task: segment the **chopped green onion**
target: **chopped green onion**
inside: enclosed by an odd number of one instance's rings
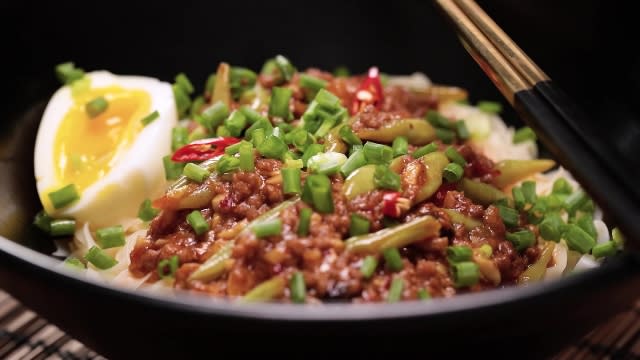
[[[594,245],[596,245],[596,240],[590,235],[582,229],[576,225],[572,224],[567,226],[567,230],[564,234],[563,237],[567,242],[570,249],[579,251],[579,252],[584,254],[589,252]]]
[[[383,251],[383,255],[386,264],[389,269],[395,272],[402,270],[404,265],[400,254],[397,248],[388,248]]]
[[[575,220],[575,224],[578,226],[592,237],[597,239],[597,231],[595,227],[594,222],[593,216],[594,215],[586,213],[588,214],[583,214],[578,218]]]
[[[275,60],[275,64],[279,70],[283,77],[285,81],[290,81],[294,74],[296,70],[295,68],[287,58],[281,55],[277,55],[274,60]]]
[[[302,169],[304,166],[302,159],[286,159],[284,163],[284,167],[289,168],[293,168]]]
[[[171,147],[172,151],[175,151],[183,146],[187,144],[188,134],[188,129],[184,127],[180,126],[177,126],[172,129],[172,143]]]
[[[157,268],[157,272],[160,278],[162,279],[175,277],[175,274],[178,269],[179,265],[179,259],[178,255],[173,255],[172,257],[167,259],[163,259],[158,262]]]
[[[251,229],[254,233],[256,237],[261,238],[271,236],[280,235],[282,228],[282,221],[278,218],[270,220],[262,221],[252,225]]]
[[[518,251],[522,251],[531,246],[535,245],[535,237],[534,233],[528,230],[522,230],[515,232],[506,234],[506,239],[510,241]]]
[[[533,130],[529,127],[522,127],[515,132],[513,136],[513,143],[516,144],[521,143],[527,141],[535,141],[536,139],[536,135]]]
[[[179,86],[184,92],[188,94],[192,94],[194,92],[194,88],[191,82],[184,73],[179,73],[175,78],[175,84]]]
[[[83,69],[79,68],[76,68],[73,62],[67,62],[59,64],[55,67],[55,72],[59,80],[66,85],[69,85],[75,81],[83,78],[85,74]]]
[[[85,110],[89,117],[94,118],[98,116],[105,111],[108,107],[108,103],[106,99],[102,96],[100,96],[88,102],[85,106]]]
[[[333,75],[336,77],[346,77],[350,76],[350,70],[345,66],[341,65],[341,66],[336,67],[333,72]]]
[[[535,204],[537,200],[536,187],[536,183],[533,181],[524,181],[521,186],[524,198],[525,198],[526,203],[533,205]]]
[[[247,143],[247,142],[243,140],[243,141],[227,146],[224,150],[225,154],[228,155],[234,155],[238,153],[239,153],[240,147],[241,147],[243,142]]]
[[[588,199],[586,193],[582,190],[578,190],[567,197],[565,201],[565,208],[569,214],[575,214],[575,212],[581,208],[587,203]]]
[[[364,155],[366,159],[368,164],[388,164],[393,158],[393,152],[392,148],[386,145],[375,143],[376,142],[367,141],[364,145],[363,149]]]
[[[571,185],[569,183],[565,178],[559,178],[554,181],[552,193],[555,194],[564,194],[568,195],[572,193],[573,190]]]
[[[398,277],[392,280],[388,295],[387,300],[390,303],[398,302],[402,297],[402,293],[404,288],[404,281],[402,278]]]
[[[405,136],[400,136],[395,138],[392,144],[393,156],[396,157],[408,154],[408,140]]]
[[[179,118],[183,118],[190,109],[191,105],[191,100],[189,96],[181,86],[177,84],[173,84],[172,87],[173,92],[177,110]]]
[[[263,156],[267,158],[279,159],[287,152],[288,148],[282,139],[276,136],[268,135],[262,143],[257,146],[258,152]]]
[[[466,160],[464,158],[453,146],[449,146],[445,151],[445,155],[453,162],[463,167],[467,164]]]
[[[98,229],[96,232],[96,236],[99,242],[102,249],[104,249],[123,246],[125,243],[125,237],[124,228],[120,225],[110,227]]]
[[[168,180],[175,180],[179,178],[182,174],[184,166],[182,163],[173,162],[170,155],[168,155],[163,157],[163,164],[165,172],[165,178]]]
[[[432,143],[426,145],[419,148],[412,153],[412,157],[416,159],[421,157],[427,154],[434,152],[438,150],[438,147],[436,143],[432,142]]]
[[[304,303],[306,298],[306,286],[303,274],[299,271],[295,271],[297,272],[293,273],[290,282],[290,297],[293,303]]]
[[[321,89],[318,93],[314,99],[320,106],[326,109],[331,110],[336,110],[341,107],[341,99],[326,89]]]
[[[230,155],[223,155],[218,161],[216,165],[216,169],[218,173],[222,174],[230,172],[238,169],[240,165],[240,159]]]
[[[187,143],[190,143],[197,140],[203,139],[208,137],[208,131],[203,126],[199,125],[194,128],[188,135],[187,139]]]
[[[350,156],[357,151],[361,150],[365,147],[362,145],[354,145],[349,148],[348,156],[349,155]]]
[[[470,133],[468,129],[464,120],[458,120],[455,124],[456,133],[457,133],[459,139],[464,140],[466,140],[470,138]]]
[[[450,263],[454,263],[466,261],[471,261],[473,253],[471,248],[468,246],[449,246],[446,251],[448,260]]]
[[[466,287],[474,285],[478,282],[480,275],[479,269],[476,263],[469,261],[452,264],[452,273],[456,287]]]
[[[281,118],[287,121],[291,119],[291,114],[289,108],[289,104],[292,94],[292,90],[288,88],[277,87],[273,87],[268,112],[270,116],[277,117]]]
[[[596,258],[615,255],[617,251],[617,246],[615,242],[613,241],[607,241],[607,242],[596,244],[592,249],[592,255]]]
[[[625,242],[625,238],[623,234],[620,230],[620,229],[616,227],[614,228],[613,228],[611,236],[612,240],[616,243],[618,247],[622,248],[623,247]]]
[[[332,213],[334,210],[331,181],[326,175],[320,174],[313,174],[308,176],[307,175],[302,195],[302,199],[308,204],[313,205],[315,210],[321,213]]]
[[[156,217],[159,212],[159,210],[152,207],[150,199],[145,199],[141,204],[139,207],[138,216],[141,220],[145,221],[149,221]]]
[[[369,255],[364,258],[361,265],[360,270],[361,273],[364,279],[369,279],[374,273],[376,269],[378,264],[378,260],[373,256]]]
[[[209,230],[209,223],[205,219],[202,214],[199,210],[194,210],[188,215],[187,215],[186,219],[189,224],[193,229],[197,235],[201,235],[205,233]]]
[[[119,262],[112,257],[96,246],[92,246],[88,251],[86,255],[84,256],[85,260],[92,264],[99,269],[104,270],[108,269],[116,265]]]
[[[305,167],[306,167],[309,159],[315,155],[323,152],[324,148],[325,147],[321,144],[310,144],[306,149],[303,154],[302,158],[301,158]]]
[[[248,142],[242,141],[239,151],[239,168],[243,171],[254,171],[255,165],[254,150],[252,144]]]
[[[451,163],[447,164],[443,170],[443,176],[447,181],[448,182],[456,182],[463,178],[464,173],[464,169],[458,164],[454,162],[455,163]]]
[[[69,236],[74,234],[76,224],[75,220],[69,219],[59,219],[55,220],[52,220],[50,224],[50,235],[55,236]]]
[[[507,227],[514,227],[518,225],[519,221],[519,215],[517,211],[509,207],[502,205],[498,205],[497,207],[499,210],[500,215],[504,223]]]
[[[225,127],[227,126],[222,125],[217,128],[215,134],[216,132],[216,136],[221,137],[227,137],[231,136],[230,130]]]
[[[328,175],[332,175],[336,174],[347,160],[347,158],[344,154],[337,152],[326,152],[317,154],[308,159],[307,163],[307,167],[311,172],[321,174]]]
[[[231,113],[231,114],[224,122],[225,126],[233,137],[239,137],[246,126],[247,122],[246,117],[240,111],[236,110]]]
[[[297,233],[300,236],[308,236],[310,227],[310,223],[312,214],[312,210],[309,208],[304,208],[300,209],[299,216],[299,222],[298,226]]]
[[[346,178],[350,174],[355,170],[367,164],[367,161],[364,154],[364,150],[360,149],[351,154],[347,160],[344,163],[340,169],[341,174]]]
[[[49,193],[48,196],[52,204],[55,209],[59,209],[64,207],[74,202],[80,198],[76,188],[75,184],[70,184],[63,187],[56,191]]]
[[[148,125],[158,118],[160,116],[158,111],[157,110],[155,111],[141,119],[143,126],[147,126]]]
[[[480,110],[487,113],[493,114],[497,114],[501,112],[502,110],[502,106],[500,103],[491,101],[479,101],[476,106]]]
[[[281,133],[285,134],[291,132],[294,128],[295,127],[291,124],[287,123],[279,123],[277,126],[279,129]],[[302,128],[301,130],[303,130]]]
[[[543,220],[544,216],[544,215],[548,210],[546,203],[542,201],[537,201],[527,212],[527,219],[529,223],[534,224],[538,224]]]
[[[560,240],[565,224],[560,215],[556,212],[552,212],[545,215],[543,220],[538,226],[539,232],[542,238],[546,240],[556,241],[556,242]]]
[[[310,133],[305,130],[301,128],[296,128],[287,134],[286,138],[290,139],[290,143],[294,145],[300,151],[304,152],[307,148],[309,146],[315,142],[314,137]]]
[[[488,244],[484,244],[479,247],[479,251],[488,258],[492,256],[493,252],[493,248]]]
[[[426,120],[433,126],[437,128],[449,129],[451,127],[452,123],[445,117],[438,112],[434,110],[429,110],[426,115]]]
[[[263,143],[266,138],[265,132],[265,128],[258,128],[251,132],[251,140],[253,144],[256,148],[261,144]]]
[[[214,72],[209,75],[205,83],[204,90],[205,94],[207,94],[210,96],[213,94],[216,76],[216,73]]]
[[[189,179],[195,182],[201,183],[210,176],[210,172],[206,169],[193,163],[187,163],[183,170],[183,175]]]
[[[73,97],[77,97],[90,90],[91,86],[91,79],[88,77],[83,77],[79,79],[70,84],[71,89],[71,93]]]
[[[349,233],[351,237],[352,236],[360,235],[369,233],[371,224],[369,220],[361,215],[355,214],[351,214],[350,219]]]
[[[516,187],[515,185],[512,189],[512,195],[516,209],[520,210],[524,210],[525,209],[526,201],[521,187]]]
[[[208,107],[200,114],[201,120],[201,124],[205,127],[210,131],[215,130],[218,126],[222,124],[229,115],[229,109],[225,103],[221,101],[218,101],[212,105]]]
[[[427,289],[422,288],[417,291],[417,293],[418,299],[423,300],[427,300],[431,299],[431,295]]]
[[[229,80],[231,92],[234,99],[239,99],[243,93],[251,88],[255,85],[257,78],[256,73],[249,69],[240,67],[234,67],[231,67],[229,74]]]
[[[553,210],[557,210],[561,209],[564,205],[567,195],[561,194],[553,194],[553,193],[549,195],[539,199],[546,203],[548,209]]]
[[[298,168],[282,168],[281,170],[283,194],[300,194],[302,190],[301,189],[301,170]]]
[[[317,92],[321,89],[325,88],[328,83],[324,80],[314,76],[306,74],[300,74],[299,80],[299,84],[301,88],[308,89],[311,97],[314,97]]]
[[[194,99],[191,105],[190,111],[190,115],[193,119],[194,118],[198,115],[199,115],[202,108],[205,104],[205,100],[203,96],[198,96],[198,97]]]
[[[268,121],[268,119],[263,116],[255,110],[250,107],[245,105],[246,106],[242,106],[239,110],[246,118],[250,124],[253,124],[259,121]]]
[[[329,132],[334,126],[338,121],[338,117],[336,116],[324,116],[323,119],[318,128],[314,133],[314,134],[317,138],[321,138],[327,135]]]
[[[43,210],[39,211],[34,218],[33,223],[34,225],[46,233],[50,233],[51,229],[51,223],[53,219]]]
[[[86,267],[84,263],[79,259],[75,257],[71,256],[64,260],[64,264],[72,268],[85,269]]]
[[[352,145],[362,145],[362,141],[361,140],[353,131],[349,125],[345,125],[340,128],[339,133],[340,136],[347,144]]]
[[[376,165],[374,173],[374,183],[376,188],[380,189],[399,190],[401,186],[401,177],[390,169],[387,165]]]
[[[454,132],[450,130],[441,128],[436,128],[435,130],[436,136],[439,140],[440,139],[443,143],[448,144],[452,143],[455,136]]]

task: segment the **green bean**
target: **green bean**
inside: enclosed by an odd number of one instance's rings
[[[440,230],[441,225],[436,219],[431,216],[424,216],[403,224],[398,225],[390,228],[386,228],[370,234],[355,236],[345,240],[346,250],[356,253],[378,253],[387,248],[401,248],[420,240],[438,235]]]
[[[463,225],[467,231],[471,230],[482,225],[483,224],[479,221],[461,213],[459,211],[451,209],[441,209],[446,213],[447,213],[452,222],[452,223],[459,224]]]
[[[555,161],[547,159],[536,159],[534,160],[505,160],[500,162],[496,165],[496,169],[501,173],[494,179],[494,185],[499,188],[502,189],[509,185],[525,179],[531,176],[548,170],[555,166]]]
[[[545,274],[547,266],[553,254],[555,243],[550,241],[546,241],[544,245],[541,253],[537,260],[526,269],[518,278],[517,283],[520,284],[525,284],[541,280]]]
[[[339,134],[340,129],[344,126],[350,126],[347,124],[341,124],[332,128],[329,132],[325,138],[324,145],[324,152],[333,152],[346,153],[348,149],[348,145],[344,142]]]
[[[426,167],[426,182],[422,187],[414,200],[414,204],[419,203],[431,197],[438,189],[442,184],[442,177],[444,169],[449,162],[449,160],[443,152],[435,152],[424,155],[421,159]]]
[[[481,182],[463,178],[458,185],[458,189],[464,192],[464,195],[476,203],[487,206],[499,200],[507,197],[506,194],[494,186]]]
[[[359,129],[356,133],[360,139],[374,141],[384,143],[391,143],[396,138],[400,136],[406,137],[409,143],[415,145],[424,145],[429,143],[436,139],[435,128],[423,119],[411,118],[409,119],[398,119],[377,129]]]
[[[366,193],[375,189],[374,175],[376,167],[375,165],[365,165],[353,171],[346,179],[342,188],[342,192],[349,201],[361,194]]]
[[[283,276],[278,275],[270,279],[261,283],[255,287],[250,291],[243,296],[242,299],[243,302],[259,302],[268,301],[278,297],[282,295],[286,286],[286,282]]]
[[[231,97],[230,74],[230,67],[227,63],[221,62],[218,67],[215,78],[214,89],[211,101],[212,105],[220,101],[225,104],[229,108],[231,108]]]

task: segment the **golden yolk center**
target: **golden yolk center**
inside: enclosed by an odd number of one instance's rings
[[[143,127],[140,120],[150,112],[151,98],[146,91],[134,89],[127,89],[117,86],[91,89],[75,97],[73,105],[67,112],[58,129],[55,141],[53,159],[56,166],[56,174],[60,184],[74,183],[79,191],[82,191],[103,177],[107,175],[118,159],[131,145],[135,140],[136,136]],[[108,103],[107,109],[92,119],[88,114],[84,106],[90,101],[100,96],[104,97]]]

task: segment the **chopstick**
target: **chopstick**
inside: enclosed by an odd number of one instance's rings
[[[581,125],[590,120],[584,113],[516,43],[472,0],[435,0],[437,4],[454,26],[464,47],[528,125],[533,128],[540,140],[565,168],[569,170],[596,202],[615,225],[620,227],[633,248],[640,248],[640,194],[633,178],[626,176],[624,164],[619,164],[612,149],[586,133]]]

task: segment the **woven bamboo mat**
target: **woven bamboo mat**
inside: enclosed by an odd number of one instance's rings
[[[100,360],[105,358],[97,354],[69,336],[21,304],[9,295],[0,290],[0,359],[13,360]],[[640,301],[629,311],[618,315],[606,323],[595,329],[582,339],[555,356],[552,360],[615,359],[640,359]]]

